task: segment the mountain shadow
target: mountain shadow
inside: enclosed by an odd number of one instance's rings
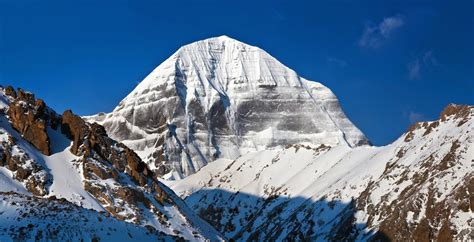
[[[185,198],[186,203],[196,211],[199,215],[223,234],[231,241],[357,241],[391,241],[386,235],[380,232],[367,230],[367,224],[356,222],[356,204],[354,199],[348,202],[326,198],[315,201],[309,198],[299,197],[289,197],[278,195],[270,195],[266,198],[240,192],[234,193],[220,189],[202,189]]]

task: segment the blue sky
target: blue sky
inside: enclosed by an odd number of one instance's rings
[[[321,82],[333,90],[349,118],[377,145],[387,144],[397,138],[415,121],[436,119],[443,108],[449,103],[474,104],[474,1],[358,1],[136,1],[28,1],[0,0],[0,84],[9,84],[32,91],[60,113],[69,108],[82,115],[112,110],[125,95],[152,70],[181,46],[194,41],[224,34],[265,50],[305,78]]]

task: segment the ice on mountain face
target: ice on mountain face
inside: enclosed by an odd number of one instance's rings
[[[161,174],[168,178],[180,178],[192,174],[216,158],[235,158],[250,151],[270,149],[303,142],[334,145],[343,144],[356,146],[368,143],[367,139],[350,121],[342,111],[334,94],[322,84],[306,80],[261,49],[224,36],[196,42],[182,47],[153,71],[109,114],[102,114],[86,118],[92,121],[96,121],[104,125],[110,135],[135,150],[138,154]]]

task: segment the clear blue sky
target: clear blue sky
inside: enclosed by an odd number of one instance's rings
[[[321,82],[334,91],[347,115],[376,145],[386,144],[399,137],[413,121],[436,119],[440,111],[449,103],[474,104],[474,1],[317,1],[201,1],[62,1],[0,0],[0,84],[10,84],[32,91],[60,113],[69,108],[82,115],[111,111],[128,92],[152,70],[181,46],[194,41],[224,34],[265,50],[305,78]]]

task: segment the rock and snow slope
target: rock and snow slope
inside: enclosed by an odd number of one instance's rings
[[[65,200],[49,199],[34,197],[22,194],[11,192],[4,193],[0,191],[0,241],[4,242],[15,241],[125,241],[135,241],[139,242],[146,241],[175,241],[175,237],[167,235],[161,232],[148,230],[144,227],[135,226],[135,225],[121,221],[102,213],[75,205]]]
[[[120,236],[131,240],[150,241],[183,238],[189,240],[221,240],[219,233],[191,211],[189,207],[166,186],[156,181],[156,177],[134,152],[123,145],[109,138],[101,126],[84,122],[81,118],[67,111],[62,115],[58,115],[48,108],[43,101],[20,89],[16,91],[10,88],[0,89],[0,192],[11,192],[0,194],[0,232],[0,240],[17,240],[22,238],[33,240],[38,236],[40,240],[73,240],[92,238],[111,240]],[[95,217],[104,218],[105,222],[100,224]],[[30,208],[36,204],[41,207],[37,209]],[[57,199],[64,199],[59,201],[62,205],[57,205]],[[26,220],[17,220],[19,215]],[[27,220],[32,225],[24,226]],[[71,218],[70,222],[66,223],[66,218]],[[86,226],[80,227],[81,222]],[[117,230],[110,229],[115,226]]]
[[[235,159],[221,159],[209,164],[197,173],[178,181],[163,181],[185,199],[187,204],[229,238],[240,240],[280,240],[284,239],[321,240],[345,240],[390,239],[394,241],[425,241],[432,240],[445,241],[452,240],[465,241],[474,239],[474,197],[474,171],[474,107],[450,105],[443,112],[439,120],[419,123],[411,127],[408,132],[393,143],[383,147],[364,146],[353,148],[346,145],[291,145],[281,150],[268,150],[252,152]]]
[[[225,36],[221,36],[196,42],[182,47],[154,70],[109,114],[99,114],[85,119],[100,122],[113,138],[122,142],[137,152],[143,160],[153,167],[164,177],[171,179],[178,179],[194,173],[213,160],[219,158],[233,159],[250,151],[278,148],[290,144],[309,142],[314,144],[347,145],[353,147],[369,143],[364,135],[353,125],[340,108],[337,98],[329,89],[319,83],[306,80],[261,49],[243,43]]]

